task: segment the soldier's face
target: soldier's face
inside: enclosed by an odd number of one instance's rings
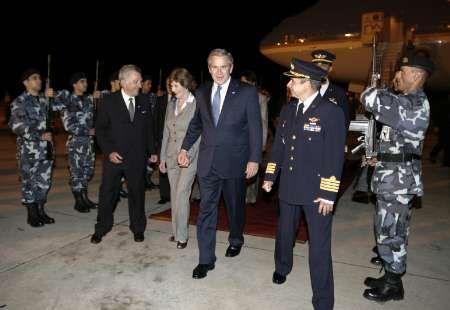
[[[301,99],[302,96],[305,92],[305,87],[307,80],[308,79],[300,78],[291,78],[287,85],[287,87],[293,97]]]
[[[402,66],[396,73],[394,79],[394,86],[395,90],[402,92],[408,90],[414,83],[416,78],[415,75],[415,71],[410,67],[406,66]]]
[[[322,69],[329,73],[331,72],[332,68],[330,64],[320,63],[316,63],[317,66]]]
[[[211,56],[208,61],[208,68],[211,75],[213,79],[218,85],[222,85],[223,84],[229,79],[233,69],[233,64],[232,64],[227,56]]]
[[[40,75],[36,73],[27,78],[29,79],[23,81],[23,83],[27,91],[31,91],[38,92],[40,91],[42,87],[42,83]]]
[[[140,73],[136,71],[132,71],[130,72],[129,72],[125,79],[121,81],[121,85],[126,94],[133,97],[138,95],[139,91],[142,87],[142,78]]]
[[[149,93],[152,87],[152,82],[151,80],[147,80],[142,83],[142,92],[146,94]]]
[[[75,92],[84,93],[86,92],[88,84],[86,79],[82,79],[77,82],[78,83],[73,84],[74,90]]]

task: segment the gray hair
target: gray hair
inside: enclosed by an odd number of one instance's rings
[[[140,68],[132,64],[128,64],[121,67],[119,71],[119,79],[120,81],[125,80],[129,77],[129,74],[133,71],[138,72],[136,73],[141,73],[141,72]]]
[[[224,57],[224,56],[228,58],[230,62],[230,64],[233,64],[234,59],[231,53],[224,49],[218,48],[214,49],[209,53],[207,60],[208,66],[210,63],[210,58],[213,56],[219,56]]]
[[[316,91],[319,91],[322,83],[320,82],[322,81],[311,80],[311,79],[309,80],[311,87],[312,88]]]

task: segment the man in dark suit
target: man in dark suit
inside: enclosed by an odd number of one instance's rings
[[[344,160],[344,150],[346,131],[343,112],[339,107],[319,95],[321,80],[327,73],[309,62],[293,59],[290,71],[284,74],[291,77],[288,87],[298,102],[285,105],[280,114],[280,121],[277,129],[270,160],[267,166],[263,187],[268,193],[279,174],[280,178],[279,190],[280,212],[276,239],[275,256],[275,269],[272,280],[276,285],[284,283],[293,266],[293,243],[300,218],[303,210],[307,220],[309,235],[309,262],[313,295],[312,301],[315,310],[326,310],[333,309],[334,301],[334,290],[331,251],[332,211],[340,184],[340,178]]]
[[[147,160],[155,163],[157,158],[155,154],[150,109],[148,101],[138,93],[142,85],[142,79],[139,68],[133,65],[124,65],[119,72],[119,77],[122,90],[109,95],[98,108],[96,127],[97,140],[103,154],[103,170],[99,196],[98,222],[95,226],[95,232],[90,241],[95,244],[101,242],[103,236],[111,230],[113,225],[113,210],[117,201],[116,193],[120,190],[122,174],[126,178],[129,192],[128,201],[130,221],[130,228],[134,235],[134,240],[141,243],[144,239],[144,233],[146,226],[145,207],[145,186],[144,179]]]
[[[218,204],[223,191],[230,229],[229,240],[230,244],[225,255],[230,258],[238,255],[244,242],[243,231],[245,220],[245,195],[246,187],[245,178],[249,179],[257,173],[262,154],[262,128],[257,89],[253,86],[242,83],[230,77],[233,67],[233,59],[230,53],[222,49],[216,49],[211,51],[208,57],[208,68],[214,82],[200,87],[196,93],[197,106],[195,115],[191,121],[178,158],[179,164],[186,167],[189,163],[187,152],[201,135],[197,173],[200,186],[201,198],[200,211],[197,222],[197,235],[200,255],[199,264],[193,271],[193,278],[199,279],[206,277],[208,271],[213,269],[215,263],[216,229],[218,210]]]
[[[346,128],[348,130],[350,122],[349,109],[349,104],[347,96],[344,90],[330,81],[328,76],[333,69],[333,63],[336,58],[334,54],[328,51],[324,50],[316,50],[311,53],[312,58],[313,56],[312,62],[322,69],[328,72],[322,81],[322,85],[320,91],[321,96],[342,108],[344,113]]]

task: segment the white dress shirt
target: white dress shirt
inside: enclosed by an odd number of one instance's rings
[[[226,94],[231,80],[231,76],[225,83],[221,85],[220,96],[220,112],[221,112]],[[218,84],[214,82],[211,93],[211,104],[213,101],[213,99],[217,89],[218,85]]]
[[[177,115],[183,111],[186,106],[194,101],[195,97],[193,96],[191,92],[190,91],[187,97],[187,98],[180,108],[181,109],[178,109],[178,105],[179,99],[176,100],[175,109],[174,113],[176,117]]]
[[[325,93],[328,88],[330,83],[329,82],[328,78],[326,78],[325,81],[326,82],[321,84],[320,92],[321,96],[324,96]]]
[[[125,93],[123,89],[121,89],[121,93],[123,98],[124,99],[127,110],[129,110],[130,98],[132,98],[132,102],[134,107],[135,107],[135,97],[130,96]]]

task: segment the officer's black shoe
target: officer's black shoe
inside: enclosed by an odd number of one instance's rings
[[[72,191],[75,199],[75,202],[74,209],[81,213],[86,213],[90,212],[90,208],[89,207],[84,201],[82,198],[82,196],[81,192]]]
[[[119,192],[120,197],[124,198],[128,198],[128,191],[124,188],[122,187]]]
[[[94,244],[97,244],[101,242],[102,240],[102,236],[96,233],[94,233],[91,238],[90,242]]]
[[[86,205],[91,209],[97,209],[98,205],[99,204],[95,203],[89,199],[86,188],[81,191],[81,196],[84,203]]]
[[[144,235],[144,233],[140,232],[136,233],[134,233],[134,241],[137,242],[143,242],[145,238]]]
[[[382,287],[384,283],[385,279],[386,276],[384,274],[382,277],[378,278],[368,277],[364,280],[364,284],[369,287],[373,288]]]
[[[27,221],[28,224],[33,227],[40,227],[44,225],[44,223],[38,214],[37,205],[36,203],[31,203],[29,204],[24,204],[26,207],[28,212]]]
[[[241,248],[241,246],[234,246],[230,245],[227,249],[225,255],[227,257],[234,257],[240,254]]]
[[[278,284],[283,284],[286,280],[286,276],[284,276],[276,272],[273,273],[272,281],[273,283]]]
[[[51,224],[55,223],[55,220],[47,215],[44,208],[44,202],[39,202],[38,204],[37,202],[37,207],[38,215],[42,221],[46,224]]]
[[[204,278],[207,276],[207,272],[214,269],[215,268],[215,264],[213,263],[211,264],[201,264],[197,265],[195,269],[193,271],[193,276],[191,276],[195,279],[199,279]]]
[[[370,261],[373,265],[379,266],[383,265],[383,261],[381,257],[379,256],[374,256],[376,257],[372,257]]]
[[[404,290],[401,278],[401,275],[396,274],[388,272],[385,272],[384,278],[381,282],[377,282],[378,287],[373,287],[364,291],[363,296],[368,299],[379,302],[385,302],[391,300],[402,300],[404,297]]]

